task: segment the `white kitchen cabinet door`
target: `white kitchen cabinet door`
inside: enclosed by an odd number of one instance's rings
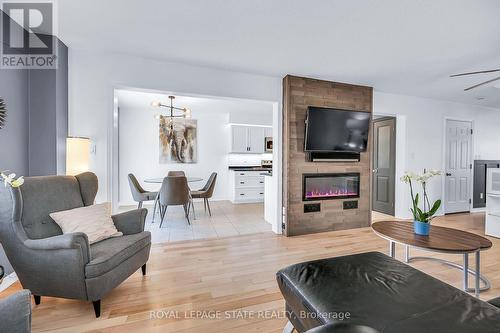
[[[266,127],[265,130],[265,137],[271,137],[272,139],[273,135],[273,128],[271,127]]]
[[[265,151],[264,128],[262,127],[250,127],[248,128],[249,136],[248,134],[249,140],[249,145],[250,149],[249,152],[254,153],[264,153]]]
[[[234,153],[248,153],[249,151],[248,138],[248,127],[244,126],[232,126],[232,144],[231,151]]]

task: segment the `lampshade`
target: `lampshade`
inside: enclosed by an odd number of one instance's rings
[[[74,137],[68,137],[66,144],[67,148],[66,153],[66,175],[76,175],[89,170],[90,138]]]

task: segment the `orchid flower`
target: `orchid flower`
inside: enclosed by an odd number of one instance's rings
[[[24,177],[22,176],[18,177],[20,178],[15,179],[16,175],[15,173],[11,173],[7,175],[5,174],[6,170],[5,172],[0,172],[0,176],[3,178],[4,182],[4,186],[10,185],[11,187],[16,188],[20,187],[24,182]]]

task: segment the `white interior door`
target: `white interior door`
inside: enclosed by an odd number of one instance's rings
[[[446,165],[445,169],[446,174],[445,179],[445,213],[449,213],[466,212],[470,211],[472,168],[471,153],[472,155],[472,122],[451,120],[446,120]]]

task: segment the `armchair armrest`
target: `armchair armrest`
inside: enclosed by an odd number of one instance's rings
[[[24,241],[24,245],[32,250],[52,250],[75,249],[80,249],[82,257],[84,263],[88,263],[90,259],[89,241],[87,235],[81,232],[74,233],[66,234],[41,239],[28,239]]]
[[[9,297],[0,300],[0,328],[6,332],[25,332],[27,333],[31,331],[31,304],[30,293],[28,290],[24,290]]]
[[[117,229],[125,235],[135,234],[144,231],[145,221],[148,212],[146,208],[141,208],[118,214],[112,216],[113,221]]]

